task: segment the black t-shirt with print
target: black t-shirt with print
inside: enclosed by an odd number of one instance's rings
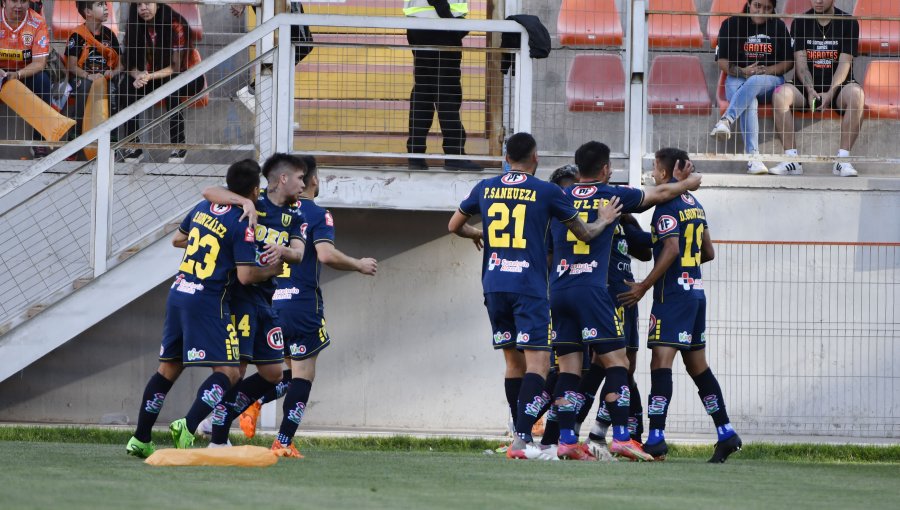
[[[89,73],[101,73],[108,70],[111,70],[107,62],[102,53],[92,46],[88,46],[88,55],[83,65],[83,69]],[[67,42],[65,53],[67,59],[74,58],[78,61],[86,44],[85,39],[73,31]],[[106,26],[101,26],[101,33],[99,35],[94,34],[96,39],[102,44],[113,49],[121,55],[121,50],[118,39],[111,29]]]
[[[830,89],[832,83],[833,75],[837,68],[840,54],[844,53],[856,57],[858,53],[859,27],[858,22],[845,12],[835,8],[834,16],[841,16],[843,19],[833,19],[825,26],[820,25],[817,19],[806,19],[798,18],[793,21],[791,33],[794,39],[794,51],[805,51],[808,67],[812,75],[815,90],[820,93],[825,92]],[[852,65],[844,84],[853,80]],[[804,14],[814,15],[815,11],[811,9]]]
[[[741,67],[745,67],[757,63],[768,66],[793,59],[790,35],[786,26],[782,20],[777,18],[768,18],[765,23],[759,24],[753,23],[749,17],[734,16],[727,19],[720,29],[717,56]]]

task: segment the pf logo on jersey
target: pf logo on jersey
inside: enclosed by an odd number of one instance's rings
[[[657,220],[656,227],[656,234],[658,235],[667,233],[673,230],[678,227],[678,222],[674,217],[667,215],[663,215]]]
[[[276,327],[267,332],[267,343],[270,348],[277,350],[282,350],[284,346],[282,329],[280,327]]]
[[[231,210],[231,205],[212,204],[210,208],[210,212],[217,216],[222,215],[226,213]]]
[[[681,199],[687,204],[692,206],[696,204],[695,200],[694,199],[690,194],[686,193],[681,195]]]
[[[518,185],[524,183],[527,179],[527,175],[522,173],[516,172],[509,172],[501,177],[501,183],[509,185]]]
[[[597,191],[597,186],[576,186],[572,191],[572,195],[576,198],[584,199],[593,196]]]

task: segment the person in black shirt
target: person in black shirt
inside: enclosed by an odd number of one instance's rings
[[[763,14],[772,14],[775,10],[777,0],[748,0],[743,11],[751,16],[732,16],[725,21],[720,30],[717,52],[719,69],[727,75],[725,86],[729,107],[710,133],[713,137],[730,138],[732,126],[736,119],[740,120],[746,154],[758,155],[759,126],[757,109],[759,102],[770,99],[773,91],[785,81],[783,75],[793,67],[790,35],[782,19],[757,16]],[[768,170],[761,160],[755,159],[748,162],[748,174],[767,174]]]
[[[792,108],[806,108],[812,111],[834,109],[842,114],[840,149],[833,167],[834,174],[846,177],[859,175],[852,164],[842,159],[847,157],[859,134],[864,107],[864,93],[862,87],[853,80],[853,60],[857,53],[860,25],[845,12],[834,7],[834,0],[810,0],[813,8],[805,13],[816,18],[795,18],[791,30],[794,40],[795,84],[787,84],[776,90],[773,99],[776,130],[780,134],[787,157],[797,156]],[[788,174],[802,174],[801,163],[786,161],[773,168],[771,172],[779,175]]]

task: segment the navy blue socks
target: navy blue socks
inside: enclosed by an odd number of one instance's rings
[[[278,438],[279,442],[284,445],[290,445],[294,435],[302,420],[309,398],[312,382],[308,380],[300,378],[295,378],[291,380],[290,388],[285,396],[283,406],[284,416],[279,429]]]
[[[727,439],[735,434],[726,411],[725,404],[721,389],[719,384],[711,369],[708,369],[694,378],[693,379],[698,389],[698,394],[707,412],[712,418],[716,427],[719,441]]]
[[[167,379],[157,372],[149,379],[144,391],[141,402],[136,429],[134,435],[138,440],[146,443],[151,440],[151,431],[163,406],[167,394],[171,389],[174,382]]]
[[[664,432],[669,404],[671,400],[673,390],[672,369],[668,368],[659,368],[651,371],[651,388],[648,400],[647,414],[649,419],[649,424],[650,432],[646,444],[656,444],[664,439]]]
[[[230,390],[231,386],[230,380],[224,373],[214,372],[199,387],[196,398],[186,416],[186,424],[188,429],[191,433],[195,432],[199,424],[205,417],[211,413],[222,400],[225,394]]]

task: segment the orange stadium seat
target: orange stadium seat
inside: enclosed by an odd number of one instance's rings
[[[52,15],[48,16],[45,8],[44,15],[51,29],[51,35],[54,40],[67,40],[75,28],[84,23],[84,19],[77,10],[75,0],[58,0],[53,3]],[[112,31],[118,35],[118,30],[115,12],[113,8],[112,2],[107,2],[107,6],[109,14],[109,18],[106,24]]]
[[[699,57],[695,55],[659,55],[653,61],[650,71],[647,102],[648,110],[651,114],[668,114],[709,115],[712,109],[705,77]]]
[[[731,102],[727,98],[725,88],[726,74],[721,72],[720,73],[719,79],[716,90],[716,97],[720,115],[724,114]],[[758,117],[772,117],[772,111],[771,104],[760,104],[758,108]]]
[[[810,0],[785,0],[781,8],[781,13],[785,15],[802,14],[811,9],[811,5]],[[794,18],[788,17],[782,17],[783,20],[790,30]]]
[[[184,17],[190,27],[194,41],[198,41],[202,40],[203,34],[202,23],[198,4],[169,4],[172,9],[183,17]]]
[[[572,46],[621,46],[623,41],[623,32],[620,17],[615,0],[563,0],[561,6],[558,18],[557,30],[559,38],[561,44]]]
[[[707,23],[707,34],[712,48],[715,49],[718,43],[718,35],[722,25],[726,19],[732,15],[742,12],[744,7],[747,3],[746,0],[713,0],[710,10],[711,13],[721,13],[724,15],[716,16],[709,16]]]
[[[591,111],[598,112],[624,112],[626,92],[626,80],[622,61],[619,56],[608,54],[599,54],[595,55],[576,55],[568,75],[566,87],[567,110],[577,112]]]
[[[900,61],[892,60],[873,60],[868,66],[863,85],[865,93],[865,103],[868,117],[875,119],[900,119]]]
[[[881,55],[889,54],[894,55],[900,54],[900,21],[890,20],[859,19],[860,32],[859,49],[860,54]],[[860,17],[900,17],[900,0],[858,0],[852,15]]]
[[[662,14],[650,14],[648,25],[649,48],[701,48],[703,44],[703,36],[700,28],[698,15],[693,0],[649,0],[647,10],[686,12],[692,13],[684,15]]]

